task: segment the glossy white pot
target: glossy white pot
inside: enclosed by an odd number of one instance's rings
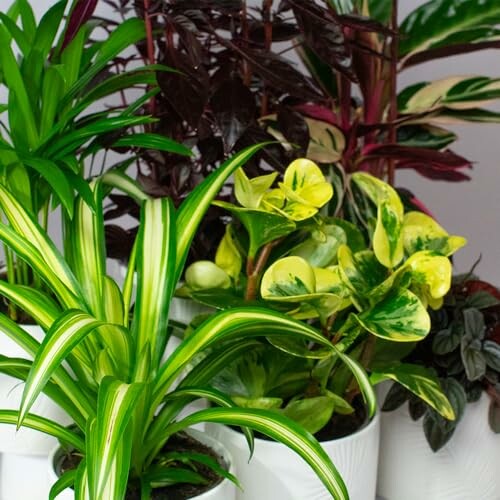
[[[488,423],[489,398],[484,393],[479,402],[469,404],[451,439],[442,449],[435,453],[431,449],[426,441],[421,420],[415,422],[410,418],[406,405],[393,412],[382,413],[379,473],[377,491],[382,500],[500,500],[500,436],[492,432]]]
[[[207,424],[207,431],[226,446],[234,458],[239,479],[242,485],[243,491],[237,490],[237,500],[331,500],[331,496],[312,470],[305,461],[287,447],[277,442],[259,439],[255,439],[255,449],[252,459],[248,463],[249,453],[248,446],[243,434],[228,427],[214,424]],[[347,486],[351,500],[374,500],[375,496],[379,437],[380,418],[378,412],[370,423],[356,433],[346,437],[321,443],[341,474]]]
[[[16,432],[15,425],[0,424],[0,453],[24,455],[47,455],[57,442],[56,439],[34,430],[23,428]],[[17,410],[20,406],[24,383],[15,378],[0,373],[0,408]],[[45,396],[41,394],[29,412],[49,418],[63,424],[69,424],[71,421],[66,413]],[[25,351],[4,334],[0,334],[0,354],[10,357],[25,358],[29,357]],[[22,325],[22,328],[39,341],[43,340],[44,332],[38,325]],[[4,481],[1,475],[0,482]]]
[[[212,437],[205,433],[191,429],[185,431],[198,441],[211,448],[217,454],[220,459],[221,463],[225,464],[233,475],[237,475],[235,468],[235,463],[231,455],[223,445]],[[225,479],[214,488],[204,493],[192,498],[198,500],[236,500],[236,493],[237,487],[230,481]],[[61,456],[61,449],[57,447],[52,450],[49,456],[49,479],[50,485],[54,484],[57,480],[56,469]],[[72,490],[66,488],[57,498],[57,500],[74,500],[74,494]],[[47,496],[25,497],[26,500],[46,500]],[[6,497],[1,500],[22,500],[21,498],[17,499]],[[51,489],[49,485],[48,491]]]

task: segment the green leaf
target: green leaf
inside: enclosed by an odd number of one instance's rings
[[[488,417],[489,425],[492,431],[496,433],[496,434],[500,433],[500,405],[497,401],[493,399],[490,403]]]
[[[198,422],[213,422],[250,427],[287,446],[300,455],[311,466],[335,500],[348,500],[348,494],[343,480],[329,457],[312,435],[305,431],[291,420],[281,415],[264,410],[235,409],[225,408],[214,408],[200,411],[183,419],[179,422],[171,426],[170,430],[172,434]]]
[[[249,209],[258,209],[261,204],[262,198],[266,192],[270,189],[278,174],[276,172],[269,174],[260,176],[250,179],[246,175],[242,168],[236,170],[234,176],[234,193],[238,202],[243,207]]]
[[[119,190],[133,198],[139,204],[148,199],[149,197],[141,188],[139,184],[129,176],[117,169],[112,169],[105,173],[101,178],[102,183]]]
[[[403,126],[398,128],[397,143],[409,147],[417,147],[440,150],[444,148],[457,140],[457,135],[449,130],[435,126],[421,124],[423,125],[411,125]]]
[[[250,239],[250,244],[248,252],[250,257],[255,257],[259,249],[268,243],[288,235],[296,229],[296,224],[292,221],[282,215],[261,210],[257,210],[238,207],[230,203],[220,201],[216,201],[213,205],[226,209],[239,219],[247,231]]]
[[[469,43],[473,41],[468,35],[468,30],[500,24],[500,6],[496,0],[485,0],[480,3],[472,0],[433,0],[422,5],[411,13],[401,24],[400,56],[405,56],[428,49],[448,46],[450,36],[457,42],[464,41]]]
[[[500,345],[490,340],[486,340],[483,344],[483,355],[488,366],[489,367],[498,372],[500,371]]]
[[[56,500],[57,496],[65,490],[65,489],[73,487],[77,473],[76,469],[66,471],[63,475],[62,474],[59,478],[52,486],[49,493],[49,500]]]
[[[175,212],[172,201],[167,198],[159,198],[145,201],[142,207],[140,229],[137,238],[137,290],[134,319],[132,326],[133,335],[136,341],[136,355],[139,356],[147,345],[151,350],[151,358],[156,364],[162,356],[167,337],[168,309],[175,290],[176,249],[176,223]]]
[[[19,416],[19,426],[23,424],[24,418],[45,385],[59,365],[64,361],[75,347],[91,332],[103,324],[87,314],[80,311],[68,310],[52,325],[36,354],[33,364],[24,389]]]
[[[204,476],[199,473],[187,468],[153,466],[141,477],[141,482],[149,484],[151,488],[161,488],[181,483],[194,484],[192,485],[201,484],[205,484],[209,482]]]
[[[453,408],[444,393],[436,376],[428,369],[422,366],[409,364],[398,363],[393,365],[389,365],[382,370],[380,369],[372,373],[371,379],[374,384],[383,379],[392,379],[400,384],[427,403],[444,417],[453,421],[456,417]]]
[[[266,143],[249,146],[229,159],[215,171],[211,174],[191,192],[178,209],[177,226],[177,266],[175,280],[177,282],[182,273],[189,247],[197,229],[206,211],[223,186],[228,177],[237,169],[241,167],[256,153],[264,147]]]
[[[121,461],[129,464],[131,449],[121,446],[123,437],[126,432],[134,407],[140,396],[144,385],[136,383],[127,384],[107,376],[101,383],[98,394],[97,415],[95,423],[90,429],[91,434],[90,438],[93,442],[92,453],[87,453],[87,466],[89,478],[89,484],[93,498],[121,498],[120,491],[126,489],[126,481],[116,476],[116,472],[121,467],[114,462]],[[107,491],[109,496],[104,496],[104,491]]]
[[[114,147],[123,147],[140,148],[156,150],[173,153],[185,156],[192,156],[192,151],[181,144],[160,134],[148,133],[134,133],[134,134],[123,136],[114,143]]]
[[[423,339],[430,332],[430,318],[424,306],[417,296],[408,290],[396,290],[369,309],[355,316],[360,325],[370,332],[380,337],[395,341],[404,342],[411,342]]]
[[[301,425],[304,429],[313,434],[319,431],[328,423],[332,416],[335,407],[335,403],[333,399],[327,396],[319,396],[308,398],[295,400],[291,402],[283,409],[282,414]]]

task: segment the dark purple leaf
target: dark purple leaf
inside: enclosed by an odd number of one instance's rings
[[[240,52],[250,65],[255,72],[259,74],[264,81],[271,87],[280,90],[293,96],[308,100],[317,100],[322,97],[306,76],[297,69],[287,60],[275,54],[265,51],[246,48],[240,48]]]
[[[342,27],[332,14],[330,10],[321,7],[310,0],[289,0],[306,45],[322,60],[327,63],[350,79],[354,81],[357,80],[351,66],[352,62],[344,36]]]
[[[105,236],[107,255],[109,258],[116,259],[123,261],[127,261],[130,255],[135,239],[137,228],[126,230],[116,225],[107,225],[105,228]]]
[[[301,114],[286,107],[282,107],[278,113],[278,128],[289,143],[298,146],[298,149],[294,150],[294,156],[305,156],[310,140],[309,127]]]
[[[388,36],[395,34],[393,30],[381,23],[373,19],[364,16],[353,14],[347,14],[345,15],[335,15],[336,19],[339,24],[357,31],[361,31],[374,32]]]
[[[316,120],[323,121],[329,124],[334,125],[338,123],[337,119],[334,113],[330,108],[318,105],[310,104],[302,104],[294,107],[295,110],[299,112],[305,116]]]
[[[246,129],[255,119],[257,111],[254,96],[247,86],[244,85],[240,79],[227,79],[216,91],[210,101],[211,106],[214,117],[222,133],[225,152],[229,153]]]
[[[74,5],[68,21],[61,50],[63,50],[74,38],[80,29],[92,16],[97,5],[98,0],[77,0]]]
[[[158,72],[157,77],[159,85],[162,91],[162,95],[180,117],[188,123],[191,127],[196,128],[203,113],[208,100],[209,90],[209,77],[207,72],[203,66],[193,66],[192,61],[189,56],[179,51],[175,51],[171,50],[166,59],[165,64],[179,70],[181,73],[176,73]]]

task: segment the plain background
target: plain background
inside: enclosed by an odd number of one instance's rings
[[[396,180],[397,185],[410,189],[425,203],[444,227],[451,233],[464,235],[468,240],[468,245],[457,254],[455,261],[456,270],[462,272],[467,271],[481,254],[483,259],[476,270],[481,277],[500,286],[500,216],[500,124],[472,124],[453,128],[461,139],[454,147],[455,151],[474,162],[472,181],[463,183],[448,183],[427,180],[409,171],[398,172]],[[492,76],[500,76],[500,51],[491,50],[440,60],[422,65],[402,73],[400,80],[400,89],[414,82],[432,80],[452,75],[477,74]],[[424,2],[420,0],[400,0],[400,9],[402,18]],[[43,13],[56,0],[33,0],[33,4],[37,14]],[[109,15],[109,7],[100,0],[99,11]],[[10,4],[10,0],[0,0],[0,10],[6,10]],[[4,101],[4,96],[0,91],[0,102]],[[255,5],[261,4],[259,0],[252,0]]]

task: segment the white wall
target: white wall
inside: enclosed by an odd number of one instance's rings
[[[463,155],[474,162],[474,169],[471,173],[473,181],[465,183],[448,183],[427,180],[411,172],[399,172],[396,179],[399,186],[405,186],[413,191],[428,205],[442,225],[452,232],[466,236],[470,242],[456,257],[456,268],[460,271],[466,271],[482,253],[483,259],[477,271],[485,278],[500,285],[500,185],[500,125],[468,125],[454,128],[461,138],[455,148],[456,152]],[[454,74],[484,74],[492,76],[500,76],[500,51],[485,51],[426,64],[405,72],[401,78],[401,85],[405,86],[411,82],[430,80]],[[401,0],[400,5],[402,17],[419,5],[425,2],[421,0]],[[38,15],[49,6],[55,4],[54,0],[37,0],[32,2]],[[0,8],[5,8],[11,3],[7,0],[0,0]],[[101,12],[105,12],[107,8],[101,0],[100,5]],[[260,4],[260,0],[253,0],[253,4]]]

